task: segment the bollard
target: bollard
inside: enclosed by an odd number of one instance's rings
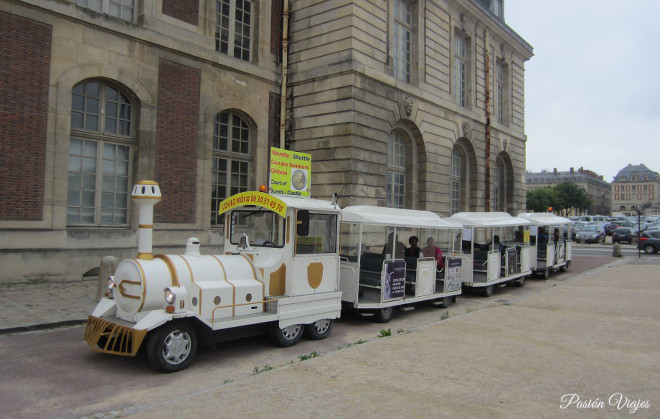
[[[99,273],[99,277],[97,289],[96,299],[98,300],[103,297],[107,289],[107,281],[108,277],[114,275],[118,262],[117,258],[113,256],[104,256],[101,260],[100,264]]]
[[[622,257],[621,249],[621,245],[619,243],[615,243],[613,246],[612,258],[613,257]]]

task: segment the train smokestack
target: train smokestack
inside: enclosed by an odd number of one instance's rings
[[[143,180],[138,182],[134,185],[131,197],[134,202],[138,205],[138,253],[137,258],[142,259],[149,260],[153,259],[152,248],[153,226],[153,206],[161,200],[161,192],[158,183],[147,180]]]

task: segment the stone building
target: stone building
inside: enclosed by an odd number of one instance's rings
[[[635,165],[629,164],[620,170],[614,178],[612,185],[613,189],[612,212],[613,215],[636,215],[638,206],[645,209],[641,212],[649,215],[656,215],[660,214],[660,197],[658,194],[660,191],[660,175],[653,171],[643,164]]]
[[[0,74],[2,142],[0,146],[0,280],[78,277],[97,265],[101,256],[111,254],[121,258],[135,255],[137,221],[128,194],[134,181],[151,178],[160,184],[164,200],[155,207],[155,251],[179,252],[189,236],[197,236],[208,251],[219,251],[224,234],[214,210],[222,198],[267,183],[268,149],[279,144],[284,1],[278,0],[3,0],[0,4]],[[313,154],[312,196],[323,199],[343,190],[340,205],[365,204],[432,210],[444,216],[462,210],[522,211],[525,205],[524,63],[532,57],[532,47],[504,23],[502,0],[393,0],[315,1],[289,0],[285,147]]]
[[[559,171],[555,167],[552,172],[544,170],[540,172],[526,172],[526,190],[529,191],[545,187],[551,187],[566,182],[571,182],[584,189],[592,200],[592,204],[585,214],[604,215],[610,215],[611,197],[612,186],[604,180],[602,175],[599,175],[592,171],[584,169],[581,166],[576,172],[573,167],[566,171]]]

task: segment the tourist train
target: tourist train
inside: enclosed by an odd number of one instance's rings
[[[396,307],[425,303],[447,308],[467,287],[491,296],[496,286],[510,283],[521,286],[531,273],[566,268],[570,262],[570,225],[557,218],[545,219],[534,213],[515,218],[505,213],[460,213],[443,218],[432,212],[367,206],[338,207],[336,198],[330,201],[245,191],[221,202],[219,211],[224,217],[224,253],[214,255],[201,255],[199,239],[189,238],[182,254],[152,254],[153,207],[161,198],[159,185],[152,181],[140,181],[132,189],[132,199],[138,206],[138,255],[119,263],[113,275],[107,279],[107,291],[89,316],[84,337],[93,351],[133,357],[143,350],[150,365],[163,372],[179,371],[191,363],[200,344],[211,345],[233,338],[264,332],[279,346],[293,346],[304,336],[310,339],[326,339],[343,309],[352,309],[379,322],[389,322]],[[555,227],[563,241],[539,240],[541,227]]]

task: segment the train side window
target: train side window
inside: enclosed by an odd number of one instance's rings
[[[325,254],[337,252],[337,214],[332,214],[310,213],[308,215],[308,228],[305,235],[299,234],[304,232],[297,232],[296,237],[296,254]]]

